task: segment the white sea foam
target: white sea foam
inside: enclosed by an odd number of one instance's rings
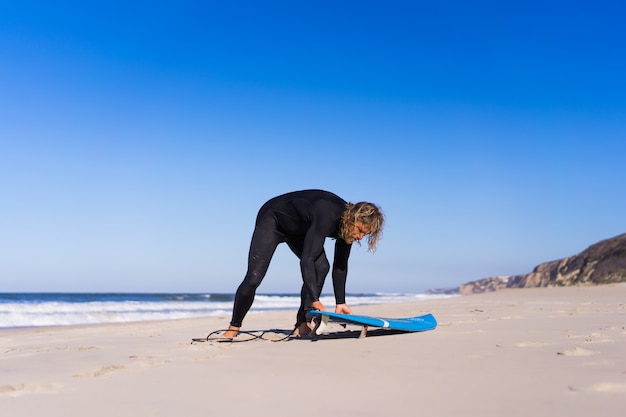
[[[74,303],[47,302],[35,304],[8,304],[0,305],[0,327],[19,327],[109,323],[155,320],[175,319],[221,315],[229,312],[232,307],[229,303],[220,303],[224,306],[212,306],[208,308],[196,305],[190,305],[180,304],[175,306],[168,303],[109,302]]]

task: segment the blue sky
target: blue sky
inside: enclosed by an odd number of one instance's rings
[[[304,188],[327,188],[349,201],[374,201],[385,210],[388,226],[375,256],[356,246],[351,257],[348,292],[419,292],[490,276],[530,272],[536,264],[578,253],[594,242],[625,232],[626,66],[624,7],[620,2],[529,1],[524,3],[447,1],[301,1],[51,2],[26,0],[1,5],[0,18],[0,291],[58,291],[233,292],[245,274],[247,251],[256,213],[262,203],[275,195]],[[260,292],[298,292],[300,285],[299,266],[286,247],[279,248]]]

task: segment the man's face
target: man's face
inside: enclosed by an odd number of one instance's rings
[[[371,233],[371,226],[369,225],[364,225],[362,222],[356,221],[353,226],[351,236],[354,242],[355,241],[360,241],[366,235]]]

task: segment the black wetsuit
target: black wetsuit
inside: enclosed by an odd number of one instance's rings
[[[332,275],[336,304],[345,304],[345,288],[348,262],[351,246],[338,236],[341,216],[346,206],[346,202],[335,194],[320,190],[304,190],[281,195],[270,200],[263,205],[258,214],[249,253],[247,274],[236,292],[231,325],[241,327],[243,319],[252,305],[256,290],[265,276],[271,259],[278,244],[285,242],[300,260],[303,283],[301,294],[301,304],[297,319],[297,324],[306,321],[306,311],[311,308],[312,303],[319,300],[324,282],[330,268],[324,249],[325,237],[336,238]]]

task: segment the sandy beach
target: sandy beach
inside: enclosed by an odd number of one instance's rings
[[[622,416],[626,407],[626,284],[592,287],[520,289],[412,303],[354,307],[354,313],[394,317],[433,313],[440,324],[433,332],[396,334],[372,331],[366,339],[358,339],[358,328],[331,327],[334,332],[321,338],[276,342],[261,340],[234,343],[208,342],[191,344],[191,339],[225,327],[229,317],[125,324],[1,330],[0,335],[0,409],[5,416],[99,416],[241,416],[245,415],[278,416],[331,414],[345,416],[531,416]],[[249,315],[243,327],[247,330],[291,330],[296,312],[273,312]],[[279,331],[266,333],[266,339],[277,339],[283,335]]]

